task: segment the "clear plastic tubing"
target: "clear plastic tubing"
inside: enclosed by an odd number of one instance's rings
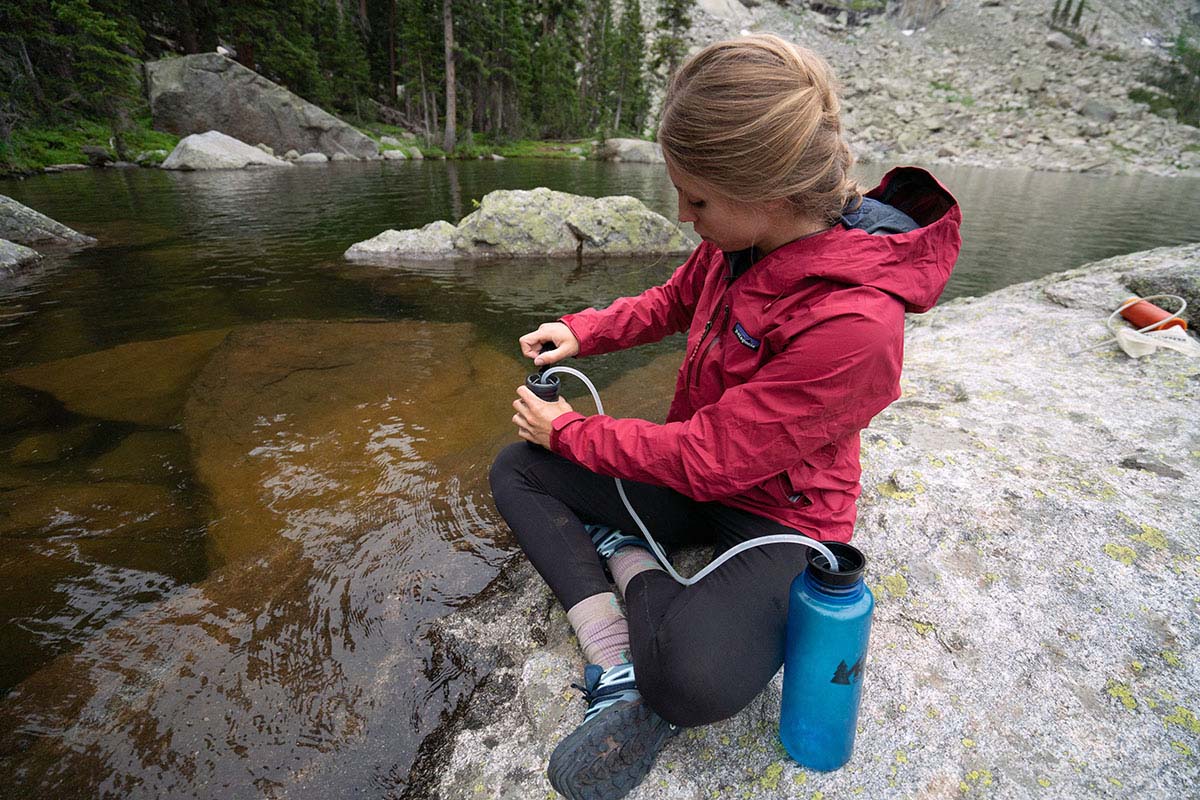
[[[676,571],[631,504],[625,492],[621,479],[615,478],[615,483],[620,497],[657,559],[674,580],[685,586],[690,586],[701,580],[731,558],[752,548],[775,544],[790,544],[803,545],[814,549],[826,558],[832,572],[839,572],[839,563],[829,548],[817,540],[798,534],[777,534],[760,537],[739,544],[725,552],[690,578],[685,578]],[[594,385],[585,374],[571,367],[555,366],[545,370],[543,377],[558,373],[571,375],[581,380],[589,390],[599,414],[604,413],[599,395]]]

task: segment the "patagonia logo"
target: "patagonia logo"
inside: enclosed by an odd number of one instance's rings
[[[751,336],[740,323],[736,323],[733,329],[735,335],[741,344],[753,350],[757,350],[761,346],[761,341]]]

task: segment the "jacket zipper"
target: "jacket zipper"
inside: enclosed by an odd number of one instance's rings
[[[723,328],[731,310],[729,304],[725,304],[722,308],[715,311],[713,315],[706,323],[701,338],[697,343],[689,357],[689,371],[688,384],[689,388],[698,382],[698,372],[696,368],[699,362],[703,361],[719,337],[719,331]],[[696,358],[705,340],[714,327],[714,323],[720,315],[720,322],[715,325],[718,331],[707,344],[700,358]]]

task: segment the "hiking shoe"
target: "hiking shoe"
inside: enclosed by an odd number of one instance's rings
[[[617,529],[601,525],[584,525],[585,529],[588,533],[598,553],[604,559],[608,559],[622,546],[637,546],[653,553],[647,541],[642,536],[626,534]]]
[[[582,724],[556,747],[549,760],[548,776],[554,789],[570,800],[616,800],[628,794],[648,773],[665,741],[678,731],[677,727],[666,722],[647,706],[637,689],[632,664],[623,664],[606,670],[590,663],[585,669],[585,686],[575,686],[582,690],[588,705]]]

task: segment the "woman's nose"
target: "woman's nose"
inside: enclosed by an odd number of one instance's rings
[[[677,215],[680,222],[683,223],[694,222],[696,218],[694,211],[689,204],[681,200],[678,204],[678,211]]]

